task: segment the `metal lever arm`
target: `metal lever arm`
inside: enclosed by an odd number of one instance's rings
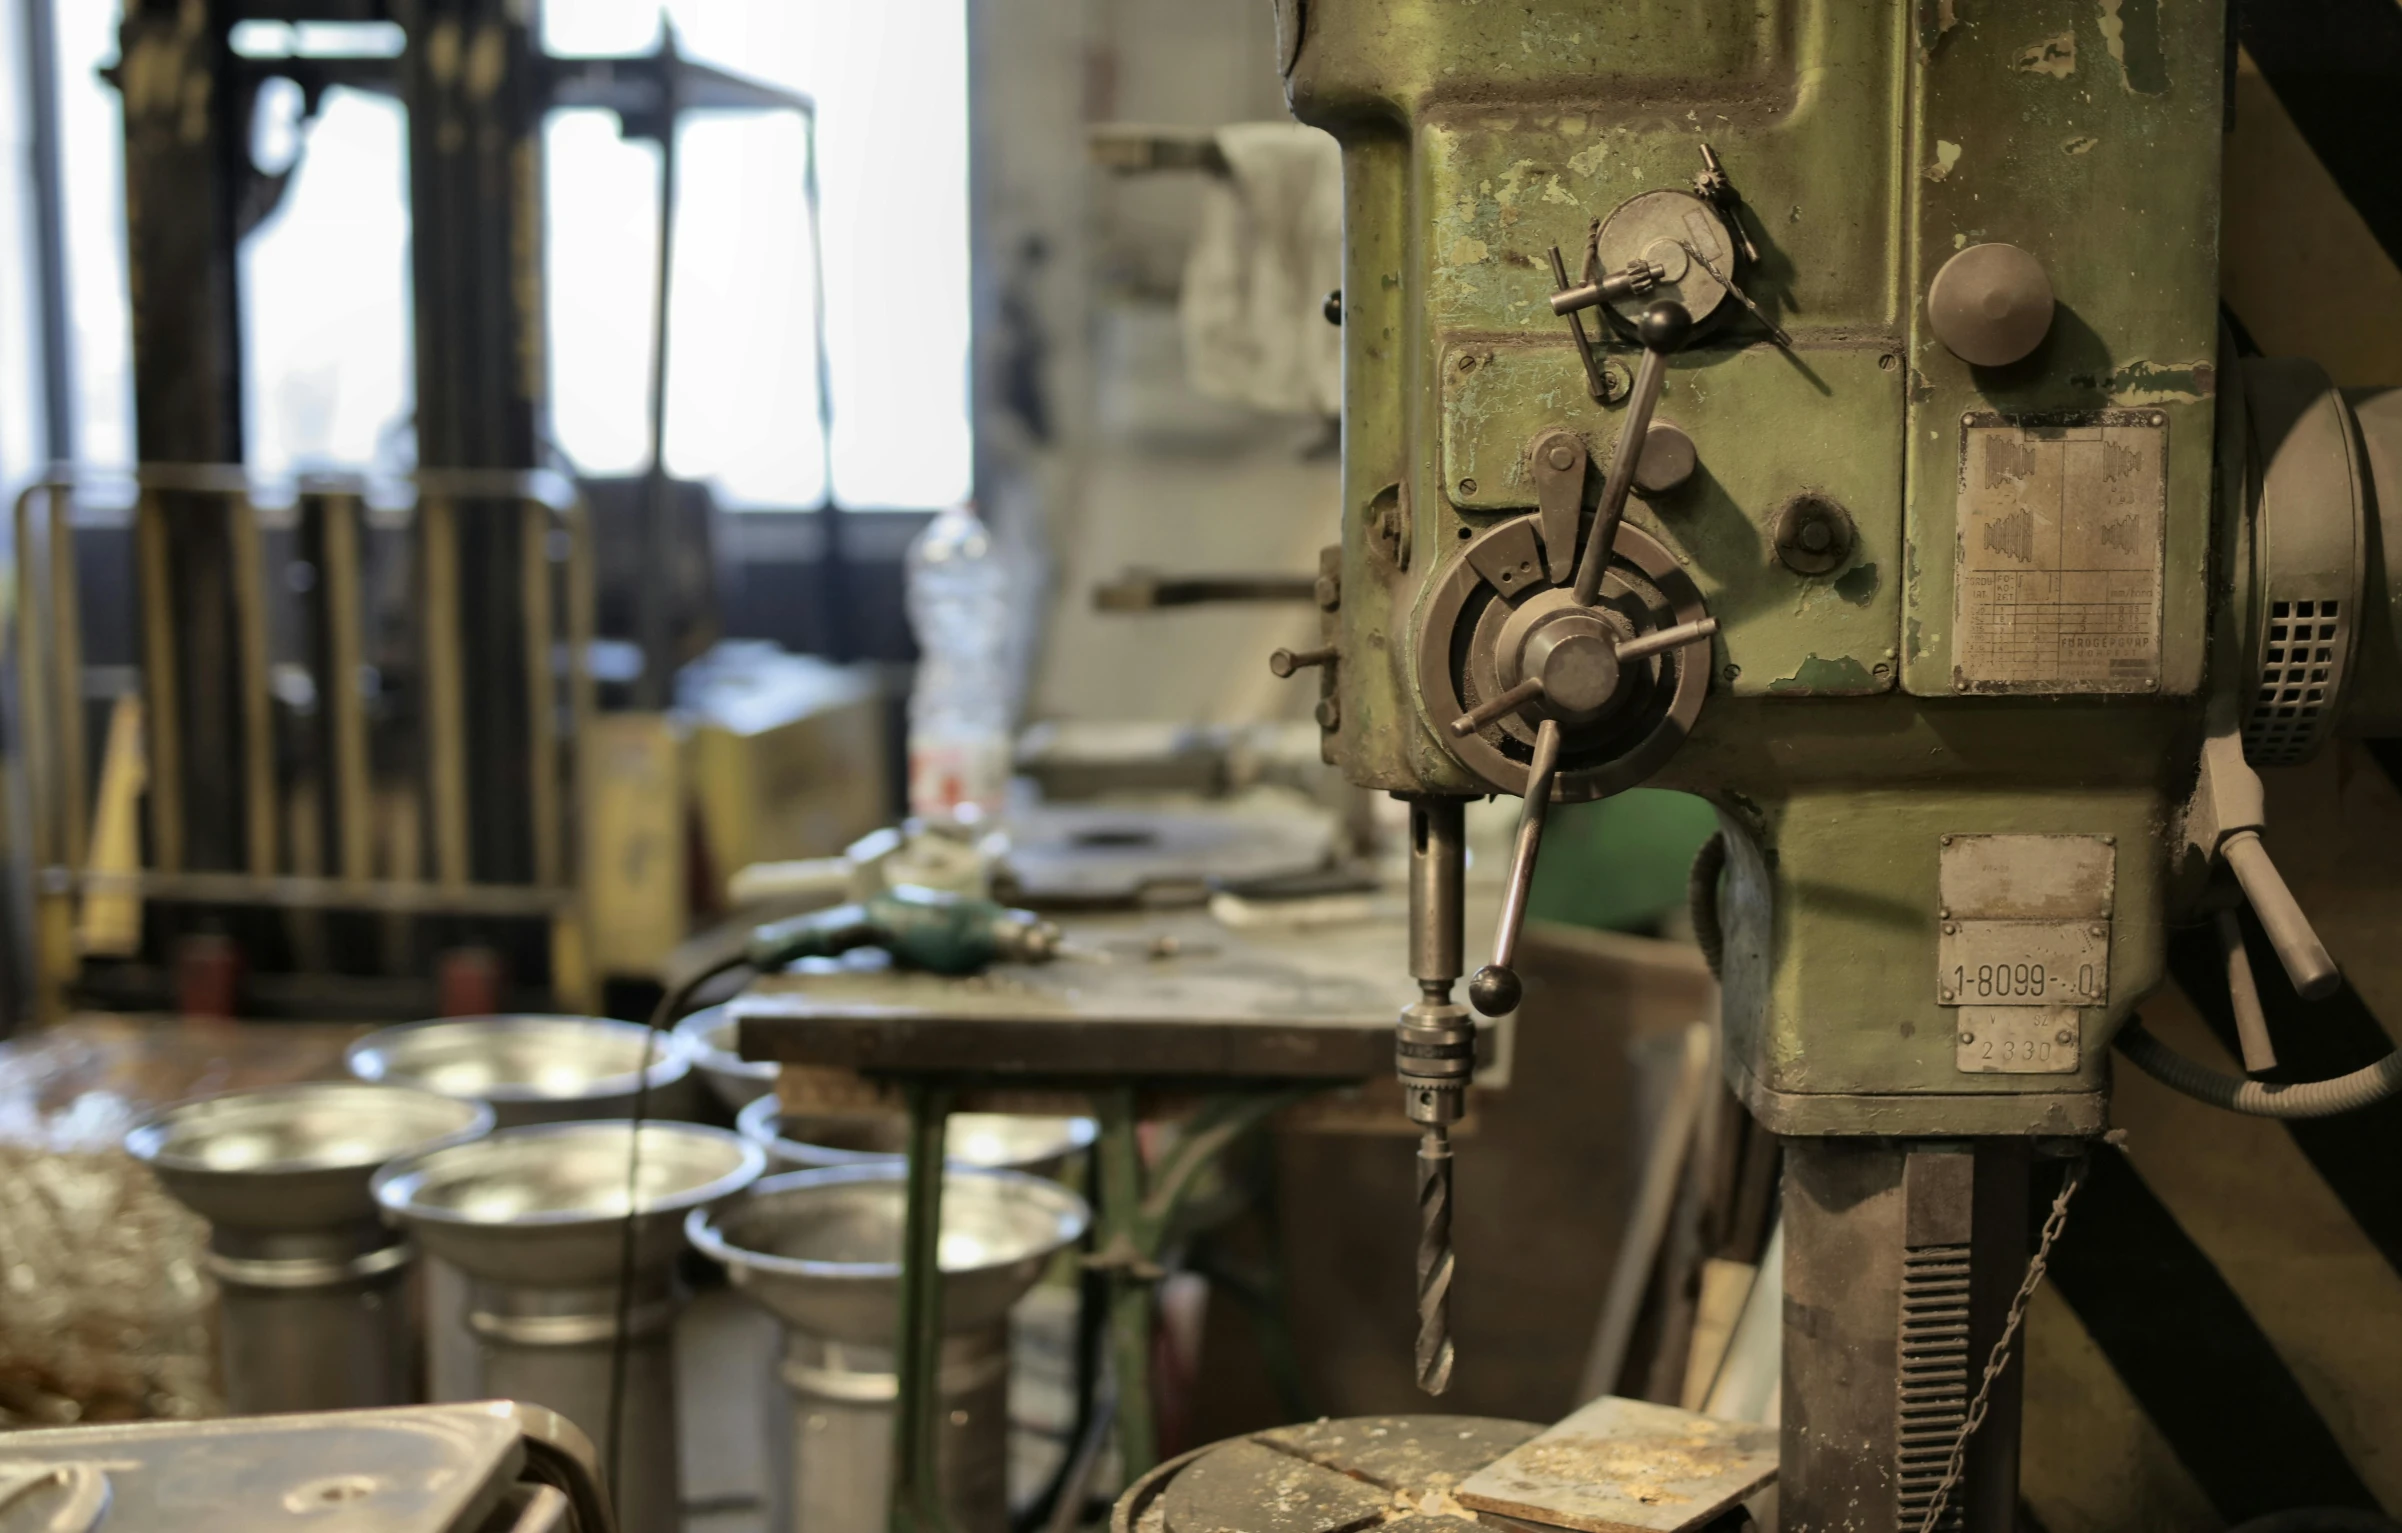
[[[1578,605],[1590,607],[1596,603],[1654,410],[1663,387],[1666,361],[1691,333],[1691,316],[1681,304],[1665,300],[1648,308],[1636,328],[1645,348],[1635,379],[1601,498],[1579,560],[1572,593]]]
[[[2320,1000],[2334,993],[2342,985],[2342,974],[2283,880],[2260,839],[2265,820],[2265,792],[2257,774],[2244,758],[2242,742],[2229,711],[2214,705],[2210,731],[2204,740],[2196,789],[2188,814],[2188,838],[2201,850],[2227,866],[2235,876],[2296,991],[2303,999]]]
[[[2256,829],[2240,829],[2226,836],[2219,853],[2237,879],[2299,996],[2316,1001],[2333,994],[2342,984],[2340,971],[2275,867]]]
[[[1495,937],[1492,962],[1479,969],[1468,983],[1470,1004],[1484,1016],[1498,1017],[1516,1008],[1524,989],[1513,965],[1559,761],[1561,738],[1559,723],[1546,719],[1538,729]]]

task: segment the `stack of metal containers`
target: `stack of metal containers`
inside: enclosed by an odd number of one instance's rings
[[[783,1327],[780,1418],[770,1436],[772,1526],[816,1533],[881,1533],[896,1381],[891,1368],[905,1171],[897,1122],[785,1117],[774,1094],[774,1067],[739,1060],[723,1010],[696,1014],[667,1039],[629,1022],[558,1016],[482,1017],[407,1024],[361,1037],[347,1053],[354,1081],[284,1086],[186,1101],[147,1120],[127,1140],[176,1197],[211,1221],[210,1265],[223,1293],[222,1356],[230,1408],[241,1414],[504,1398],[550,1407],[611,1449],[609,1473],[625,1533],[670,1533],[680,1525],[674,1341],[680,1255],[695,1245]],[[968,1533],[1005,1527],[1010,1309],[1090,1222],[1085,1204],[1051,1178],[1094,1136],[1090,1120],[967,1116],[953,1122],[944,1206],[943,1478],[953,1520]],[[695,1072],[741,1125],[738,1133],[696,1123]],[[804,1167],[759,1183],[770,1166]]]

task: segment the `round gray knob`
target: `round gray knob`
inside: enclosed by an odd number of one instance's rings
[[[1933,279],[1927,298],[1929,324],[1937,338],[1953,353],[1971,365],[1997,367],[2017,362],[2033,352],[2048,333],[2056,306],[2052,287],[2042,265],[2029,253],[2005,242],[1971,246],[1949,259]]]
[[[1596,712],[1608,704],[1618,688],[1620,676],[1614,645],[1606,633],[1555,623],[1537,631],[1528,641],[1526,659],[1528,671],[1542,680],[1545,698],[1558,713],[1572,717]]]
[[[1677,488],[1691,477],[1697,464],[1697,450],[1690,436],[1673,422],[1654,418],[1645,433],[1643,449],[1634,473],[1634,486],[1647,494],[1660,494]]]

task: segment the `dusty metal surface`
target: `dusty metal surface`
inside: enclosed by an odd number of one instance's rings
[[[1112,1527],[1156,1533],[1345,1533],[1370,1527],[1405,1528],[1411,1533],[1447,1533],[1477,1526],[1474,1516],[1453,1494],[1461,1484],[1497,1457],[1522,1445],[1542,1430],[1533,1423],[1464,1416],[1416,1415],[1325,1420],[1273,1429],[1214,1445],[1166,1465],[1129,1490],[1117,1507]]]
[[[1044,966],[1001,966],[966,980],[895,970],[868,955],[804,965],[761,980],[732,1004],[745,1057],[864,1070],[931,1070],[1011,1076],[1175,1078],[1224,1076],[1342,1081],[1380,1076],[1390,1069],[1392,1018],[1414,998],[1398,921],[1301,932],[1233,931],[1200,914],[1147,915],[1118,913],[1064,921],[1068,957]]]
[[[1458,1500],[1468,1508],[1591,1533],[1666,1533],[1700,1527],[1775,1478],[1779,1450],[1775,1428],[1722,1421],[1677,1407],[1604,1396],[1484,1468],[1459,1487]]]
[[[573,1533],[606,1533],[611,1525],[590,1444],[574,1426],[541,1407],[488,1403],[62,1429],[0,1436],[0,1482],[24,1488],[8,1498],[8,1511],[59,1514],[87,1487],[100,1493],[87,1516],[55,1525],[119,1533],[244,1533],[263,1528],[339,1526],[348,1533],[475,1533],[525,1495],[547,1490],[561,1503],[554,1521],[509,1522]],[[40,1470],[53,1471],[54,1493],[32,1478]]]

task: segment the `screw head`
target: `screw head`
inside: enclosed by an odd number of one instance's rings
[[[1940,837],[1940,844],[1944,846],[1949,846],[1953,844],[1955,838],[1951,835],[1947,834]]]
[[[2070,1029],[2062,1028],[2056,1034],[2056,1042],[2064,1045],[2072,1043],[2075,1035]]]
[[[1473,478],[1463,478],[1458,483],[1458,493],[1462,496],[1472,496],[1477,492],[1478,482]]]
[[[1335,732],[1340,726],[1340,709],[1338,701],[1333,697],[1320,699],[1315,709],[1315,718],[1322,731]]]
[[[1960,1044],[1973,1044],[1975,1040],[1975,1034],[1971,1031],[1964,1030],[1958,1035]]]
[[[2103,937],[2107,931],[2103,926],[2097,925],[2088,927],[2088,935],[2097,938]]]

